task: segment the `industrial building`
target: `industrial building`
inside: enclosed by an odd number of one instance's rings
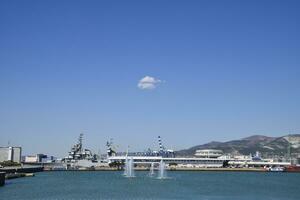
[[[21,163],[21,158],[22,148],[20,147],[0,147],[0,162],[10,161],[12,162]]]
[[[35,155],[28,155],[24,157],[24,163],[42,163],[46,158],[47,160],[47,155],[41,154],[37,154]]]

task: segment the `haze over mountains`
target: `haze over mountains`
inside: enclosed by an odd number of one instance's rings
[[[238,140],[234,140],[226,142],[218,142],[214,141],[209,143],[204,144],[195,146],[188,149],[181,150],[176,152],[177,155],[186,156],[190,156],[194,155],[196,150],[201,149],[218,149],[223,150],[224,153],[249,155],[250,153],[254,154],[258,150],[262,155],[269,156],[277,155],[278,156],[283,156],[287,155],[287,154],[290,149],[291,154],[295,156],[300,155],[300,134],[293,134],[291,135],[287,135],[280,137],[271,137],[260,135],[255,135],[245,138]]]

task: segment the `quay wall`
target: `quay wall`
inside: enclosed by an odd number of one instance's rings
[[[0,186],[4,186],[5,182],[5,172],[0,172]]]
[[[265,169],[261,168],[190,168],[184,167],[186,168],[182,168],[176,167],[178,168],[166,168],[167,171],[201,171],[224,172],[267,172]],[[124,170],[121,168],[119,169],[115,168],[111,168],[108,167],[106,168],[85,169],[76,169],[60,170],[56,170],[46,169],[43,171],[120,171]],[[141,167],[137,167],[133,169],[136,171],[148,171],[151,169],[144,167],[146,168]]]
[[[11,173],[32,173],[44,171],[42,170],[45,168],[41,167],[6,167],[4,168],[0,168],[0,172],[4,172],[8,174]]]

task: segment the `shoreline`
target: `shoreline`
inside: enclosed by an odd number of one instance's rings
[[[265,173],[271,172],[261,168],[172,168],[170,169],[166,169],[166,171],[177,172],[175,171],[182,172],[186,171],[189,172],[233,172],[267,172]],[[61,170],[51,170],[47,169],[43,171],[45,172],[49,172],[66,171],[74,172],[74,171],[78,172],[95,171],[93,172],[102,171],[112,172],[119,171],[123,171],[123,169],[111,168],[101,168],[97,169],[81,169]],[[133,170],[138,171],[148,171],[151,169],[145,168],[136,168]],[[290,172],[282,171],[286,173],[292,173]]]
[[[44,172],[65,171],[79,171],[77,172],[84,171],[105,171],[109,172],[116,171],[123,171],[123,168],[111,167],[100,167],[90,168],[68,169],[55,169],[44,167],[38,167],[34,166],[36,167],[16,168],[1,168],[0,172],[4,172],[7,174],[5,175],[12,174],[24,174],[40,172]],[[269,171],[264,168],[192,168],[186,167],[182,168],[178,167],[169,167],[171,168],[166,168],[166,171],[180,171],[184,172],[184,171],[205,172],[272,172],[270,171]],[[146,167],[137,167],[133,169],[136,171],[149,171],[150,169]],[[300,171],[280,171],[278,172],[293,173],[300,173]]]

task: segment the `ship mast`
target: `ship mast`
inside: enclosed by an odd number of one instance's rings
[[[80,135],[78,141],[79,147],[79,151],[82,152],[82,145],[83,137],[83,133],[80,133]]]

